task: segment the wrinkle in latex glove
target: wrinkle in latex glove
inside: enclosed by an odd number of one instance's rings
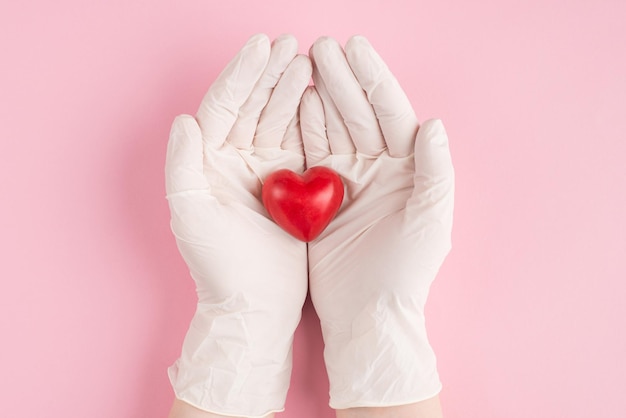
[[[306,245],[285,233],[267,217],[260,200],[262,181],[268,173],[284,167],[301,172],[305,167],[298,121],[298,107],[311,75],[311,64],[307,57],[296,55],[298,45],[292,36],[282,36],[271,44],[265,35],[253,36],[211,86],[204,98],[195,117],[184,115],[177,117],[172,126],[166,161],[166,186],[171,215],[171,228],[182,256],[196,285],[198,296],[198,306],[184,341],[180,357],[168,371],[177,398],[202,410],[222,415],[260,417],[283,409],[290,378],[293,334],[299,321],[307,290]]]
[[[454,184],[454,177],[445,130],[440,120],[428,120],[420,126],[407,97],[383,61],[364,37],[354,37],[346,44],[345,53],[337,42],[330,38],[320,38],[311,49],[315,86],[305,91],[300,112],[307,166],[328,166],[341,175],[346,187],[344,203],[338,215],[320,237],[309,244],[309,276],[311,297],[321,322],[325,345],[324,356],[330,380],[330,405],[335,408],[403,405],[434,397],[441,389],[434,353],[427,338],[424,313],[429,288],[450,248]]]

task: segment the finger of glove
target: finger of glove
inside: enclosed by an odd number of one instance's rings
[[[414,188],[412,194],[407,202],[407,212],[416,219],[435,221],[447,228],[451,227],[452,219],[454,184],[454,171],[448,143],[448,138],[443,124],[439,119],[425,121],[420,127],[416,138],[414,156],[415,161]]]
[[[261,114],[254,139],[253,146],[256,148],[267,148],[280,147],[288,127],[298,109],[302,95],[308,85],[311,78],[312,67],[309,58],[303,55],[298,55],[289,65],[281,77],[273,91],[267,105]]]
[[[324,37],[317,40],[311,49],[317,72],[323,81],[327,91],[342,117],[358,152],[368,155],[378,156],[386,147],[374,110],[361,86],[351,70],[343,50],[337,41],[328,37]]]
[[[331,154],[329,143],[326,134],[326,127],[324,115],[324,108],[320,97],[315,87],[309,86],[303,95],[300,107],[300,124],[307,167],[312,167]]]
[[[245,45],[221,73],[205,95],[198,110],[196,117],[200,126],[205,144],[215,147],[222,146],[237,118],[241,106],[245,103],[263,72],[269,59],[270,51],[269,39],[263,34],[252,36]]]
[[[354,74],[367,94],[368,99],[374,110],[391,156],[398,157],[407,157],[413,152],[414,142],[418,126],[418,120],[407,96],[383,60],[370,44],[367,39],[361,36],[355,36],[348,41],[345,48],[347,60]]]
[[[313,72],[312,76],[316,90],[322,102],[326,127],[327,136],[331,152],[336,155],[347,154],[354,154],[356,149],[347,127],[344,122],[343,118],[329,94],[324,83],[319,74],[313,60]]]
[[[208,184],[203,172],[203,150],[202,133],[195,119],[189,115],[180,115],[174,121],[171,130],[167,149],[165,169],[166,177],[166,193],[170,195],[181,192],[196,190],[204,190],[208,189]]]
[[[296,111],[296,113],[289,124],[287,128],[281,148],[299,155],[303,156],[304,153],[301,130],[300,126],[299,111]]]
[[[262,110],[267,104],[274,88],[287,67],[296,56],[298,47],[297,41],[292,35],[282,35],[273,42],[268,62],[263,74],[255,86],[250,96],[240,109],[238,116],[228,136],[227,141],[237,148],[246,149],[251,147]]]

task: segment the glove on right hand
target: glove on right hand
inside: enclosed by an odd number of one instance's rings
[[[306,245],[285,233],[268,218],[260,201],[261,183],[268,173],[281,168],[302,171],[304,163],[297,113],[301,97],[311,77],[311,64],[306,56],[296,56],[297,46],[295,39],[289,36],[278,38],[271,47],[267,36],[257,35],[251,39],[225,69],[206,94],[196,116],[178,116],[172,127],[166,162],[166,185],[171,214],[171,226],[179,249],[197,286],[198,306],[184,342],[181,356],[170,369],[170,379],[178,399],[203,410],[223,415],[257,417],[283,409],[291,372],[291,345],[307,290]]]

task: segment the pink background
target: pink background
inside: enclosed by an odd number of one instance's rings
[[[626,29],[626,2],[618,0],[446,1],[367,0],[267,1],[59,0],[4,1],[0,8],[1,235],[0,345],[2,417],[165,417],[173,397],[165,369],[175,359],[194,308],[195,292],[169,230],[163,180],[164,153],[171,119],[178,113],[193,113],[210,82],[250,35],[262,31],[273,37],[288,31],[298,37],[303,53],[319,35],[331,35],[343,42],[355,32],[367,36],[401,81],[421,118],[440,117],[447,123],[458,181],[453,250],[433,287],[428,307],[429,328],[445,387],[442,398],[447,418],[626,417],[626,192]],[[284,418],[330,417],[318,319],[309,304],[296,337],[294,375]]]

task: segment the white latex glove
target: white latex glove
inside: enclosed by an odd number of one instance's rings
[[[310,289],[313,302],[321,321],[325,347],[325,359],[330,381],[330,406],[337,409],[370,406],[390,406],[414,403],[437,395],[441,387],[434,354],[426,335],[424,309],[429,287],[450,248],[453,206],[454,175],[445,130],[439,120],[426,121],[420,126],[408,99],[387,67],[364,37],[354,37],[346,44],[345,53],[337,42],[329,38],[319,39],[311,49],[315,89],[309,88],[302,100],[300,113],[307,166],[325,165],[338,172],[345,182],[346,192],[343,205],[336,217],[318,239],[310,243],[308,248]]]
[[[306,245],[287,234],[266,217],[260,198],[262,178],[280,167],[302,172],[304,158],[297,114],[301,97],[311,78],[311,62],[306,56],[297,56],[297,42],[292,36],[279,37],[271,46],[266,35],[253,36],[209,89],[195,117],[182,115],[174,121],[168,146],[166,166],[166,185],[171,214],[171,226],[179,249],[197,286],[198,306],[185,339],[180,358],[168,371],[177,398],[205,411],[223,415],[258,417],[283,409],[290,377],[292,341],[307,291]]]

